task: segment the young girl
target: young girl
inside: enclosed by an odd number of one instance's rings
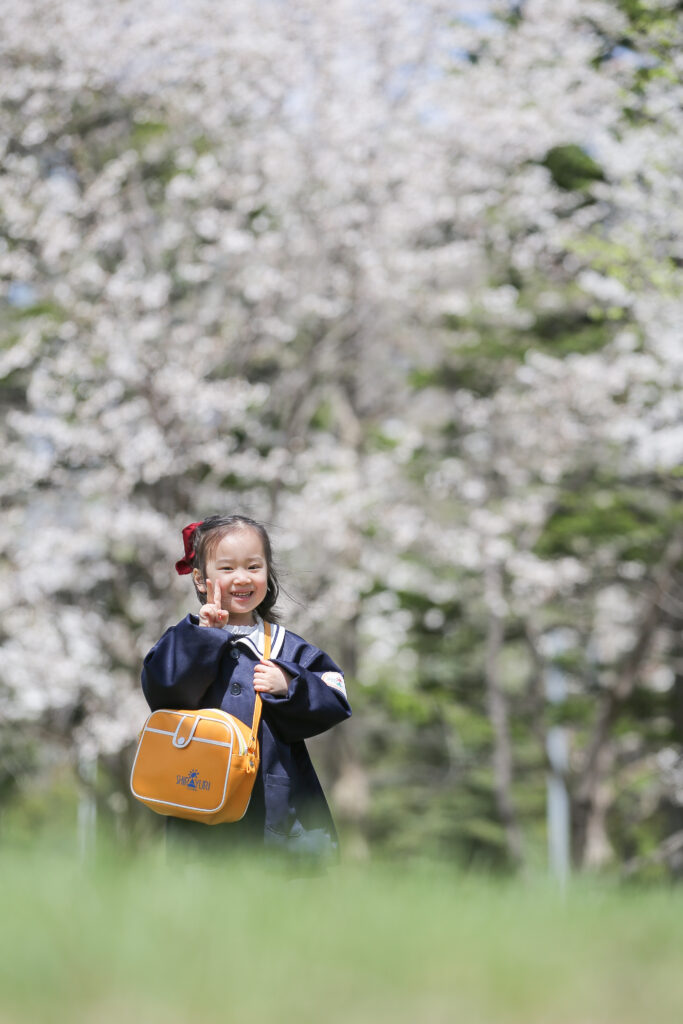
[[[245,516],[212,516],[183,530],[185,554],[175,565],[178,574],[191,574],[201,606],[198,617],[191,614],[166,632],[144,659],[142,687],[150,709],[218,707],[251,724],[256,692],[262,696],[262,714],[259,735],[261,762],[248,810],[240,822],[214,826],[178,819],[167,819],[170,832],[230,843],[257,836],[268,845],[280,845],[294,853],[323,857],[337,849],[337,839],[331,815],[304,741],[351,716],[342,672],[327,654],[279,624],[273,610],[279,591],[268,534],[263,526]],[[264,620],[272,623],[270,659],[264,660]]]

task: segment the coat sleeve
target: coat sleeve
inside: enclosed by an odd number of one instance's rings
[[[196,708],[201,706],[203,697],[218,675],[220,662],[230,638],[224,630],[211,627],[200,627],[189,614],[184,620],[169,629],[145,657],[142,672],[142,689],[151,709],[168,708]]]
[[[273,662],[286,671],[292,678],[287,695],[279,696],[261,693],[265,716],[281,738],[290,743],[311,737],[323,732],[351,716],[351,709],[347,699],[341,670],[326,653],[307,643],[296,660],[288,660],[283,657],[272,658]]]

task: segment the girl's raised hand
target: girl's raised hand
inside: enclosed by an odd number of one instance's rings
[[[200,626],[222,628],[228,621],[230,613],[222,608],[222,598],[220,581],[216,580],[215,585],[207,576],[207,601],[201,608],[199,614],[199,622]]]

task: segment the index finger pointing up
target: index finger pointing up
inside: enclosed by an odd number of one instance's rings
[[[214,587],[214,604],[217,609],[222,609],[222,597],[220,580],[216,579]]]
[[[214,604],[214,592],[213,583],[211,579],[207,576],[206,580],[206,584],[207,604]]]

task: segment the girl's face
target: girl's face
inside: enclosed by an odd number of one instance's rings
[[[229,624],[248,625],[255,621],[253,612],[266,597],[268,568],[261,538],[257,531],[248,526],[231,530],[221,538],[212,556],[206,561],[206,577],[215,585],[220,583],[222,608],[229,612]],[[206,593],[206,581],[196,568],[193,573],[197,587],[201,592]]]

